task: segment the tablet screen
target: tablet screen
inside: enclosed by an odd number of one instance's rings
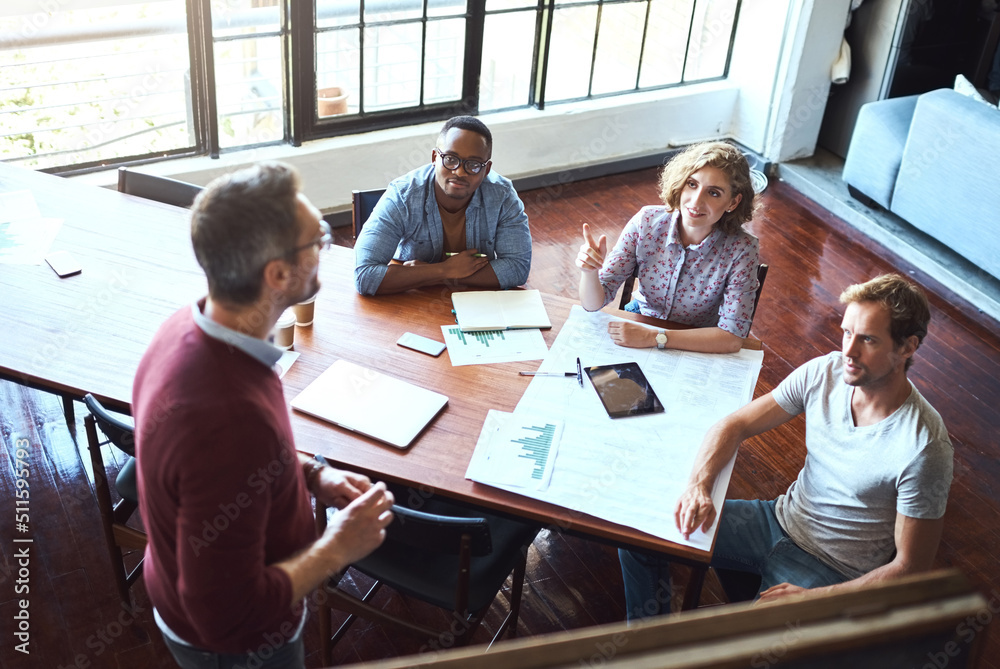
[[[636,362],[608,365],[585,367],[585,369],[605,408],[611,418],[617,418],[663,412],[664,408]]]

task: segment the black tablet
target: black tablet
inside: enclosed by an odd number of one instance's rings
[[[616,418],[664,412],[664,408],[636,361],[618,364],[586,367],[585,370],[610,417]]]

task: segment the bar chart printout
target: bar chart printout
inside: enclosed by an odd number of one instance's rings
[[[526,487],[540,490],[548,487],[563,425],[561,421],[550,421],[528,417],[515,417],[509,413],[490,410],[465,477],[484,483]]]
[[[538,433],[533,436],[525,436],[512,440],[512,443],[521,444],[522,453],[517,456],[535,462],[531,475],[532,479],[541,481],[546,471],[546,466],[552,446],[552,442],[556,426],[547,422],[543,427],[532,425],[523,427],[523,431],[529,434]]]
[[[444,340],[448,348],[448,354],[453,366],[543,359],[549,351],[540,330],[536,329],[464,332],[456,325],[441,326]]]

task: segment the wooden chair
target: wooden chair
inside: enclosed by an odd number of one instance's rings
[[[638,264],[631,276],[625,282],[623,286],[619,306],[619,310],[625,310],[625,306],[631,301],[635,284],[638,279]],[[756,312],[769,267],[767,264],[762,263],[758,266],[757,275],[759,285],[756,291],[751,318],[751,325]]]
[[[128,572],[126,568],[125,558],[131,551],[144,551],[147,541],[146,534],[125,524],[138,508],[138,499],[136,485],[136,467],[134,455],[134,427],[108,411],[91,395],[86,394],[84,401],[90,413],[84,419],[95,483],[95,492],[117,588],[123,603],[130,604],[129,589],[141,575],[143,558]],[[117,504],[112,504],[109,484],[101,448],[109,442],[129,457],[120,469],[113,484],[121,498]],[[102,442],[98,432],[98,427],[106,438]]]
[[[128,171],[126,167],[120,167],[118,174],[118,191],[124,193],[184,208],[190,208],[195,198],[203,189],[199,186],[173,179],[136,172]]]
[[[376,581],[361,599],[337,587],[345,572],[330,577],[325,587],[328,598],[319,609],[323,664],[332,664],[332,648],[344,635],[357,616],[429,639],[454,634],[454,645],[460,646],[468,643],[508,577],[513,572],[509,613],[495,634],[494,642],[509,630],[516,632],[528,548],[539,530],[536,526],[471,510],[433,496],[423,503],[420,511],[397,505],[393,506],[394,520],[388,528],[386,540],[377,550],[351,566]],[[440,629],[397,617],[368,603],[384,583],[401,593],[450,611],[449,624]],[[350,615],[331,636],[331,608],[346,612]],[[317,528],[321,533],[326,529],[327,507],[316,500]]]
[[[370,216],[375,206],[386,189],[359,190],[352,191],[352,221],[354,238],[356,239]]]

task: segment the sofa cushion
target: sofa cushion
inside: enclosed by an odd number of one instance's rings
[[[850,144],[842,176],[843,180],[887,209],[891,206],[892,196],[918,95],[867,103],[861,107]]]
[[[915,109],[890,209],[909,223],[937,239],[995,277],[1000,278],[1000,111],[948,89],[940,89],[920,96]]]

